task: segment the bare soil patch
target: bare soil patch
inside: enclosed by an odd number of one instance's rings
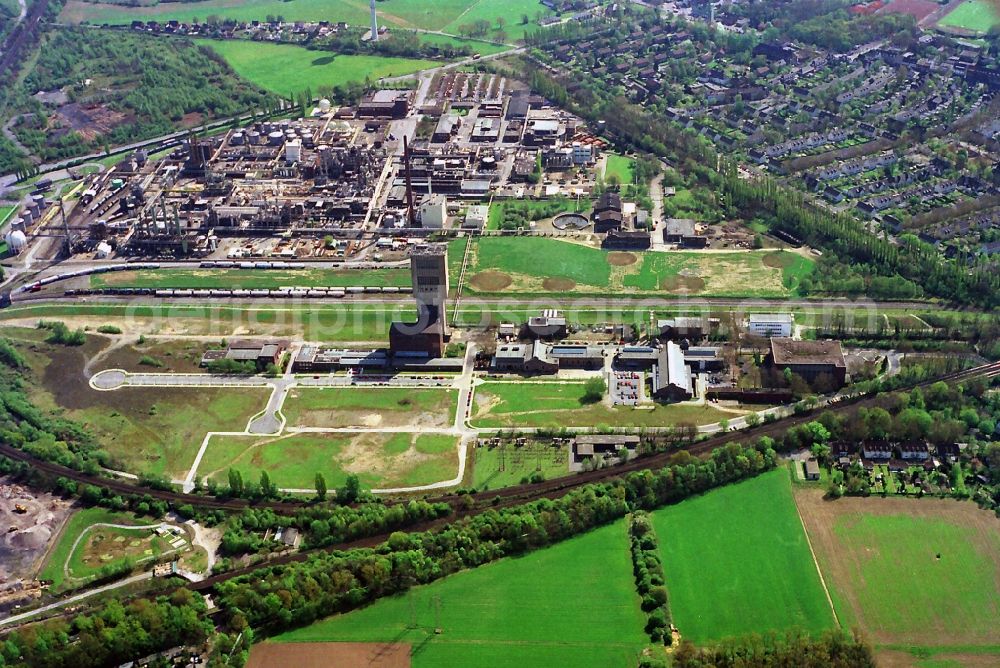
[[[405,643],[362,643],[340,642],[292,643],[264,643],[253,645],[246,668],[272,668],[293,666],[297,668],[328,668],[334,666],[341,668],[360,668],[364,667],[393,668],[409,668],[411,664],[410,657],[410,645]]]
[[[706,284],[704,279],[694,276],[674,275],[664,279],[661,284],[661,288],[666,291],[675,293],[698,292],[704,290]]]
[[[935,654],[931,663],[909,652],[894,650],[875,650],[876,665],[882,668],[920,668],[930,665],[953,666],[961,666],[965,668],[995,668],[998,657],[994,654],[963,654],[959,653]]]
[[[0,480],[0,515],[5,521],[3,534],[0,538],[0,609],[6,609],[8,603],[14,603],[23,598],[20,584],[32,579],[45,553],[69,515],[71,504],[47,493],[33,491],[2,476]]]
[[[626,252],[615,251],[609,253],[607,257],[608,263],[613,266],[627,266],[635,264],[638,260],[638,256],[632,253]]]
[[[765,255],[762,262],[766,267],[783,269],[789,266],[795,261],[791,254],[782,253],[778,253],[772,253]]]
[[[543,282],[543,286],[546,290],[554,292],[563,292],[573,290],[576,286],[576,282],[570,279],[564,278],[546,278]]]
[[[470,285],[477,290],[486,291],[497,291],[502,290],[508,287],[513,283],[513,279],[507,274],[499,271],[488,270],[476,274],[471,277],[469,281]]]

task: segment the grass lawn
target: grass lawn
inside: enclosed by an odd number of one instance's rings
[[[75,578],[87,577],[98,570],[85,564],[80,560],[85,551],[86,544],[90,539],[86,538],[79,543],[76,550],[71,554],[74,542],[89,527],[97,523],[142,525],[155,523],[151,520],[138,519],[129,514],[115,512],[99,507],[91,507],[75,511],[67,521],[58,537],[57,541],[50,549],[40,572],[37,578],[53,581],[53,587],[57,588],[66,583],[65,566],[69,565],[70,575]],[[127,532],[137,536],[138,532]]]
[[[3,225],[7,220],[16,210],[16,206],[3,205],[5,206],[0,206],[0,225]]]
[[[460,48],[466,47],[483,56],[492,55],[503,51],[510,50],[508,46],[480,40],[478,39],[467,39],[438,34],[424,33],[418,33],[421,42],[441,47]]]
[[[335,86],[351,82],[363,82],[367,79],[374,81],[384,77],[406,75],[420,70],[440,66],[441,62],[427,60],[399,58],[373,55],[342,55],[324,51],[312,51],[300,46],[284,44],[267,44],[242,40],[196,40],[197,44],[209,47],[225,59],[240,76],[261,87],[281,95],[290,96],[308,89],[315,93],[322,86]]]
[[[653,513],[653,521],[659,538],[673,618],[683,637],[699,644],[744,634],[797,628],[813,633],[834,627],[834,620],[796,511],[787,470],[781,468],[748,481],[718,489]]]
[[[139,305],[81,303],[17,307],[10,307],[0,312],[0,320],[49,318],[56,317],[71,319],[76,325],[97,327],[103,324],[126,324],[131,330],[149,334],[161,333],[226,337],[238,332],[240,336],[301,336],[308,340],[330,342],[383,342],[387,339],[390,323],[395,320],[415,318],[415,310],[409,306],[392,306],[376,304],[294,304],[287,306],[232,305],[228,306],[202,306],[181,304]]]
[[[955,646],[976,647],[983,652],[1000,654],[1000,519],[971,503],[947,499],[879,498],[845,498],[833,503],[822,500],[822,490],[796,489],[796,499],[843,624],[857,627],[877,646],[925,647],[934,652]]]
[[[986,0],[968,0],[957,7],[938,22],[940,26],[958,28],[981,34],[985,34],[990,27],[1000,22],[1000,11],[997,7]]]
[[[636,665],[640,651],[648,641],[642,630],[645,621],[634,586],[625,527],[621,521],[522,557],[506,559],[376,602],[364,609],[330,618],[276,637],[273,642],[359,641],[364,642],[390,641],[412,644],[412,665],[416,668],[522,668],[526,666],[572,666],[581,668]],[[436,620],[435,601],[440,601],[440,622]],[[567,614],[569,601],[576,614]],[[433,633],[439,623],[443,633]]]
[[[473,452],[473,486],[480,490],[501,488],[521,484],[523,479],[539,471],[547,479],[569,475],[568,464],[568,449],[564,447],[553,447],[547,444],[530,443],[521,447],[508,446],[488,447],[476,447]]]
[[[477,427],[497,427],[526,426],[556,428],[564,426],[666,426],[683,423],[708,424],[738,416],[709,406],[688,403],[670,404],[656,404],[654,409],[644,410],[621,406],[612,408],[601,403],[585,404],[581,402],[584,392],[584,383],[521,382],[487,382],[477,387],[472,422]]]
[[[352,388],[297,388],[291,391],[282,408],[289,427],[398,427],[402,426],[449,427],[453,425],[457,405],[457,394],[454,390],[427,388],[356,387]]]
[[[149,473],[174,478],[187,472],[206,433],[210,431],[242,431],[250,418],[264,408],[270,390],[261,388],[199,388],[196,393],[187,388],[132,387],[110,392],[101,392],[91,389],[83,372],[86,358],[96,354],[109,343],[104,337],[90,336],[84,346],[76,348],[16,340],[15,345],[25,357],[32,371],[29,395],[38,407],[76,421],[89,430],[115,460],[115,466],[134,473]]]
[[[491,204],[486,228],[492,230],[500,229],[501,224],[505,217],[506,209],[513,209],[525,213],[530,218],[532,213],[539,216],[552,217],[564,212],[577,211],[586,212],[590,207],[590,199],[581,199],[578,208],[576,199],[562,198],[555,199],[533,200],[529,199],[519,200],[496,200]],[[546,218],[538,218],[539,221]]]
[[[635,292],[724,296],[783,297],[792,295],[799,276],[811,271],[811,261],[772,253],[756,252],[703,253],[686,251],[617,253],[613,257],[607,251],[576,243],[542,237],[488,237],[475,240],[467,274],[466,289],[474,294],[617,294]],[[449,256],[453,273],[457,275],[466,240],[459,240],[451,244]]]
[[[218,288],[225,289],[248,288],[274,289],[284,287],[347,287],[352,286],[375,287],[407,287],[411,284],[409,270],[401,268],[365,270],[332,270],[314,269],[292,270],[212,269],[166,269],[142,271],[127,271],[90,275],[90,287],[177,288]]]
[[[343,21],[356,25],[366,25],[370,17],[367,3],[350,0],[242,0],[236,3],[229,0],[209,0],[191,4],[171,3],[161,3],[139,8],[112,3],[69,2],[60,17],[62,21],[121,24],[128,23],[133,19],[167,21],[172,20],[190,22],[196,19],[204,20],[208,15],[217,15],[220,19],[249,20],[264,20],[268,15],[281,16],[287,21],[309,21],[318,20]]]
[[[619,184],[632,184],[634,179],[634,160],[628,157],[612,153],[607,154],[604,178],[607,182],[612,176],[616,177]]]
[[[238,469],[246,480],[256,481],[264,469],[279,487],[297,489],[314,489],[316,472],[322,472],[330,490],[341,486],[349,474],[356,474],[364,486],[378,488],[419,486],[453,478],[458,470],[457,442],[453,436],[430,434],[400,433],[388,434],[367,433],[363,434],[292,434],[281,437],[213,437],[198,472],[200,478],[212,478],[225,483],[230,468]]]

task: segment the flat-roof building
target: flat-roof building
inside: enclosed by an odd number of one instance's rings
[[[840,341],[799,341],[788,338],[772,337],[770,341],[770,352],[765,363],[779,370],[787,369],[811,383],[827,375],[833,388],[844,386],[846,380],[846,363]]]
[[[761,337],[777,337],[786,338],[792,336],[794,321],[792,314],[750,314],[748,320],[748,330],[750,334]]]

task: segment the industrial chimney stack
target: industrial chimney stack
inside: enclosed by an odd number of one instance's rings
[[[378,41],[378,28],[376,12],[376,0],[370,0],[371,18],[371,41],[376,42]]]

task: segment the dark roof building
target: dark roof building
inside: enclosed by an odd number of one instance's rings
[[[839,388],[846,383],[846,363],[840,341],[801,341],[788,338],[770,338],[770,352],[767,359],[767,364],[779,370],[788,369],[809,382],[813,382],[823,376],[828,376],[833,386]]]

